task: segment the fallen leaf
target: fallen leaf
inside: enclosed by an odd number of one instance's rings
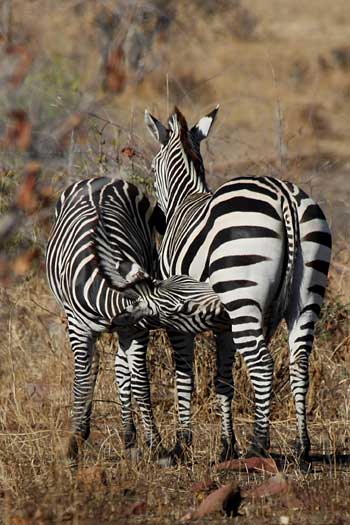
[[[2,143],[3,147],[13,147],[23,151],[28,150],[32,142],[32,125],[26,112],[20,109],[11,110],[7,115],[8,119],[5,133],[2,139]]]
[[[21,516],[19,516],[13,515],[15,516],[11,516],[9,520],[10,525],[31,525],[32,523],[32,519],[30,518],[25,518]]]
[[[119,47],[114,49],[110,49],[107,56],[104,67],[105,72],[104,85],[104,89],[111,92],[119,94],[125,89],[127,77],[126,74],[125,58],[124,53],[121,47]]]
[[[197,482],[193,484],[192,483],[191,490],[193,492],[208,491],[212,489],[217,487],[217,485],[215,481],[208,479],[208,480]]]
[[[224,510],[229,515],[237,515],[241,499],[240,489],[236,485],[230,484],[222,486],[210,494],[204,499],[196,510],[190,511],[181,518],[182,522],[200,518],[216,511]]]
[[[124,147],[121,151],[122,154],[129,158],[134,158],[132,157],[136,156],[136,153],[134,149],[128,146],[126,147]]]
[[[25,173],[24,178],[18,190],[15,203],[18,208],[20,208],[28,213],[34,212],[39,203],[38,198],[39,196],[37,190],[37,181],[41,168],[40,163],[32,161],[28,163],[25,168]]]
[[[40,255],[40,251],[38,247],[33,247],[28,250],[20,255],[14,260],[12,262],[11,267],[11,271],[17,275],[22,276],[26,274],[29,270],[34,262]]]
[[[14,87],[18,87],[22,82],[27,74],[33,62],[33,55],[29,49],[23,44],[17,44],[13,45],[11,44],[6,47],[6,53],[15,59],[16,63],[11,75],[9,81]]]
[[[244,491],[244,497],[257,498],[261,498],[283,493],[286,493],[288,490],[288,485],[287,481],[285,477],[282,473],[278,473],[270,478],[268,480],[257,486],[248,490]]]
[[[146,513],[147,507],[147,501],[145,500],[141,500],[143,501],[136,502],[131,505],[127,508],[125,512],[125,516],[137,515],[141,515]]]
[[[215,466],[216,470],[229,470],[240,471],[244,470],[250,472],[250,471],[267,472],[273,474],[277,474],[278,470],[276,462],[271,458],[252,457],[254,458],[247,458],[235,459],[227,461],[220,463]]]

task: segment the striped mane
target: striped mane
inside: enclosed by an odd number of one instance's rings
[[[174,117],[176,117],[178,123],[180,140],[186,154],[189,159],[193,164],[197,175],[206,186],[205,175],[205,170],[202,158],[200,152],[200,148],[199,143],[196,142],[189,129],[186,119],[176,105],[173,113],[169,118],[169,124]]]

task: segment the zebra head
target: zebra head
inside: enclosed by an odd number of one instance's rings
[[[114,328],[127,328],[137,324],[151,328],[161,327],[175,329],[182,331],[196,333],[214,327],[222,327],[227,325],[227,317],[223,306],[219,298],[208,283],[197,281],[189,276],[178,275],[162,281],[152,280],[148,278],[128,286],[138,295],[138,299],[133,301],[121,314],[114,318],[113,323]]]
[[[191,194],[208,191],[205,179],[205,171],[200,149],[200,142],[208,136],[216,117],[219,105],[214,110],[199,120],[197,124],[189,129],[186,119],[176,106],[168,122],[168,128],[146,110],[145,115],[145,122],[151,134],[161,145],[161,149],[154,158],[152,164],[152,170],[155,174],[155,186],[159,205],[168,218],[172,211],[172,203],[176,201],[176,206]]]

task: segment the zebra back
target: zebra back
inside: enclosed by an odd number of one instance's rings
[[[56,206],[56,221],[51,233],[47,249],[46,264],[49,283],[54,294],[60,303],[70,312],[79,317],[80,321],[95,330],[102,332],[116,315],[130,304],[130,300],[113,287],[112,275],[101,261],[108,260],[112,267],[120,263],[119,271],[127,275],[135,268],[140,268],[151,275],[155,274],[156,254],[153,236],[155,224],[154,211],[148,199],[133,185],[124,181],[103,177],[88,180],[84,180],[70,186],[63,192]]]

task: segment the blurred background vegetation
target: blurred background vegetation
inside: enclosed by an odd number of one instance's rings
[[[152,190],[148,167],[156,146],[145,134],[143,112],[146,107],[165,120],[176,103],[192,122],[219,102],[221,108],[214,135],[203,148],[210,186],[214,188],[229,178],[244,174],[274,174],[298,182],[321,203],[339,240],[334,269],[345,284],[349,249],[350,207],[350,8],[346,0],[302,2],[270,0],[264,3],[257,0],[169,0],[129,1],[64,0],[56,4],[47,0],[2,0],[0,11],[0,197],[2,251],[0,272],[7,280],[9,268],[24,276],[34,260],[42,254],[52,219],[52,206],[60,190],[76,179],[104,174],[124,176]],[[9,267],[7,258],[22,253],[17,265]]]

